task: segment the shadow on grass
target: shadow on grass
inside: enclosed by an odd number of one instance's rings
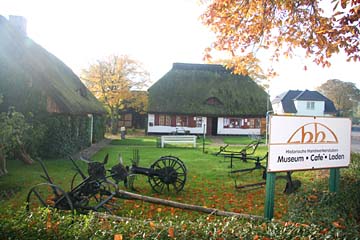
[[[146,146],[159,147],[160,145],[160,137],[158,136],[142,136],[138,137],[132,137],[124,139],[113,139],[110,144],[112,145],[127,146],[125,145],[132,146]],[[198,146],[202,146],[203,142],[203,140],[200,136],[197,140],[197,144]],[[206,138],[205,141],[205,145],[208,145],[212,143],[211,139]],[[181,145],[175,145],[172,147],[177,147]]]
[[[142,137],[138,137],[140,138],[134,138],[122,139],[112,140],[110,144],[113,145],[120,145],[141,146],[151,146],[156,147],[157,145],[157,138],[155,137],[146,137],[148,138]]]
[[[224,143],[227,144],[235,144],[246,145],[258,140],[259,140],[265,143],[265,138],[263,137],[259,138],[255,138],[251,136],[225,136],[223,139]]]

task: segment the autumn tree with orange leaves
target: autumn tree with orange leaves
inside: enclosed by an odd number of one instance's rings
[[[118,130],[119,110],[123,109],[131,101],[134,105],[139,104],[142,106],[147,104],[147,99],[138,99],[134,103],[134,99],[137,95],[137,91],[133,90],[140,90],[146,87],[150,81],[149,74],[143,67],[141,63],[125,55],[118,56],[112,55],[89,66],[88,69],[83,70],[81,77],[82,80],[88,88],[95,96],[95,97],[107,107],[111,121],[111,132],[115,134]]]
[[[278,61],[280,56],[293,57],[297,48],[305,49],[305,56],[312,59],[315,63],[324,67],[330,66],[330,58],[341,51],[345,53],[348,61],[360,61],[360,23],[359,19],[360,13],[360,0],[334,0],[330,1],[312,0],[213,0],[211,1],[202,1],[208,4],[206,11],[202,14],[201,18],[204,24],[209,26],[216,35],[216,39],[211,46],[205,49],[205,59],[210,61],[214,50],[229,53],[231,58],[227,62],[227,67],[234,67],[234,73],[251,74],[259,72],[257,51],[264,49],[271,52],[270,61]],[[276,69],[267,69],[267,76],[274,76]]]

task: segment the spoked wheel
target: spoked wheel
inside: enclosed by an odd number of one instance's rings
[[[27,196],[27,203],[26,207],[27,211],[32,211],[39,207],[44,207],[55,208],[63,210],[70,210],[74,212],[73,204],[69,196],[66,192],[56,185],[49,183],[40,183],[42,184],[35,185],[29,192]]]
[[[115,183],[111,183],[103,180],[91,180],[89,177],[79,184],[72,188],[71,192],[68,193],[73,202],[74,208],[81,212],[86,212],[90,210],[95,211],[104,211],[109,213],[113,213],[114,206],[115,206],[113,197],[114,197],[117,190],[117,186]]]
[[[166,192],[173,192],[171,191],[177,192],[181,191],[184,187],[186,180],[187,170],[184,164],[179,158],[171,156],[163,156],[152,164],[149,168],[153,170],[153,174],[150,174],[148,180],[153,190],[159,193]]]
[[[102,182],[101,185],[99,192],[96,196],[94,196],[96,203],[94,207],[95,212],[96,211],[105,212],[112,214],[114,214],[118,209],[119,211],[120,205],[116,203],[117,199],[115,196],[118,189],[116,185],[112,183],[108,182]]]
[[[77,171],[72,178],[70,187],[71,191],[81,183],[85,180]]]

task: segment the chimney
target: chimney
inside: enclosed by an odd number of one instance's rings
[[[9,23],[13,26],[20,32],[24,35],[27,36],[27,22],[26,18],[22,16],[18,16],[10,15],[9,18]]]

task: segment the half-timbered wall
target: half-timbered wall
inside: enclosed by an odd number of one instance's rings
[[[203,125],[207,123],[207,118],[205,117],[189,115],[180,115],[148,114],[148,133],[183,133],[188,130],[190,134],[200,134],[207,133],[208,129]],[[226,117],[219,117],[217,123],[217,134],[222,135],[259,135],[263,134],[266,126],[266,122],[265,118],[248,118]]]
[[[187,115],[179,115],[157,114],[148,114],[148,133],[173,133],[177,132],[182,133],[187,131],[191,134],[203,134],[204,129],[202,124],[206,122],[206,117]],[[206,128],[205,131],[206,134]]]

